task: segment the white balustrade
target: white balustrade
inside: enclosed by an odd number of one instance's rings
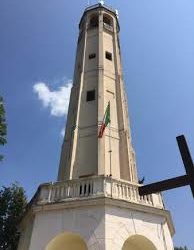
[[[95,177],[91,177],[73,180],[70,180],[61,182],[49,183],[41,185],[40,188],[37,201],[39,205],[40,204],[50,203],[58,201],[62,201],[80,199],[84,199],[82,198],[88,199],[98,197],[109,197],[120,200],[124,200],[132,203],[136,203],[146,205],[160,208],[164,208],[163,202],[160,194],[155,194],[140,196],[138,190],[139,184],[129,182],[122,180],[114,179],[109,177],[99,176]]]

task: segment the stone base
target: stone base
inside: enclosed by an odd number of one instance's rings
[[[22,222],[21,227],[22,235],[18,250],[104,250],[126,250],[130,249],[135,250],[173,250],[172,235],[174,234],[174,230],[169,212],[163,209],[156,208],[140,204],[136,204],[105,197],[101,198],[79,200],[55,202],[47,204],[40,204],[32,205]]]

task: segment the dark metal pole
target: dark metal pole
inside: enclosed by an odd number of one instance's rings
[[[184,135],[179,135],[181,136],[176,137],[179,148],[181,155],[184,166],[187,174],[190,186],[193,196],[194,198],[194,167],[192,158],[185,138]]]

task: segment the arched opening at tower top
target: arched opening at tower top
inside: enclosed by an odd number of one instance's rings
[[[134,235],[130,237],[125,241],[125,242],[122,248],[122,250],[157,250],[157,249],[151,241],[145,237],[140,235]]]
[[[108,16],[110,15],[104,14],[103,17],[103,22],[104,24],[112,27],[113,25],[113,21],[112,17]]]
[[[95,28],[99,26],[99,24],[98,15],[96,14],[92,15],[90,18],[90,22],[89,27],[91,28]]]
[[[88,250],[88,249],[85,242],[84,241],[79,235],[80,234],[76,234],[67,232],[68,233],[62,233],[58,235],[53,239],[49,242],[45,249],[46,250]]]

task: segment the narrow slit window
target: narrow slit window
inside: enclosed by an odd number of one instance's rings
[[[105,55],[106,59],[110,60],[111,62],[112,60],[112,53],[106,51]]]
[[[93,59],[96,58],[96,54],[94,53],[90,54],[89,55],[89,59]]]
[[[86,100],[87,102],[95,100],[95,90],[89,90],[91,91],[87,91]]]

